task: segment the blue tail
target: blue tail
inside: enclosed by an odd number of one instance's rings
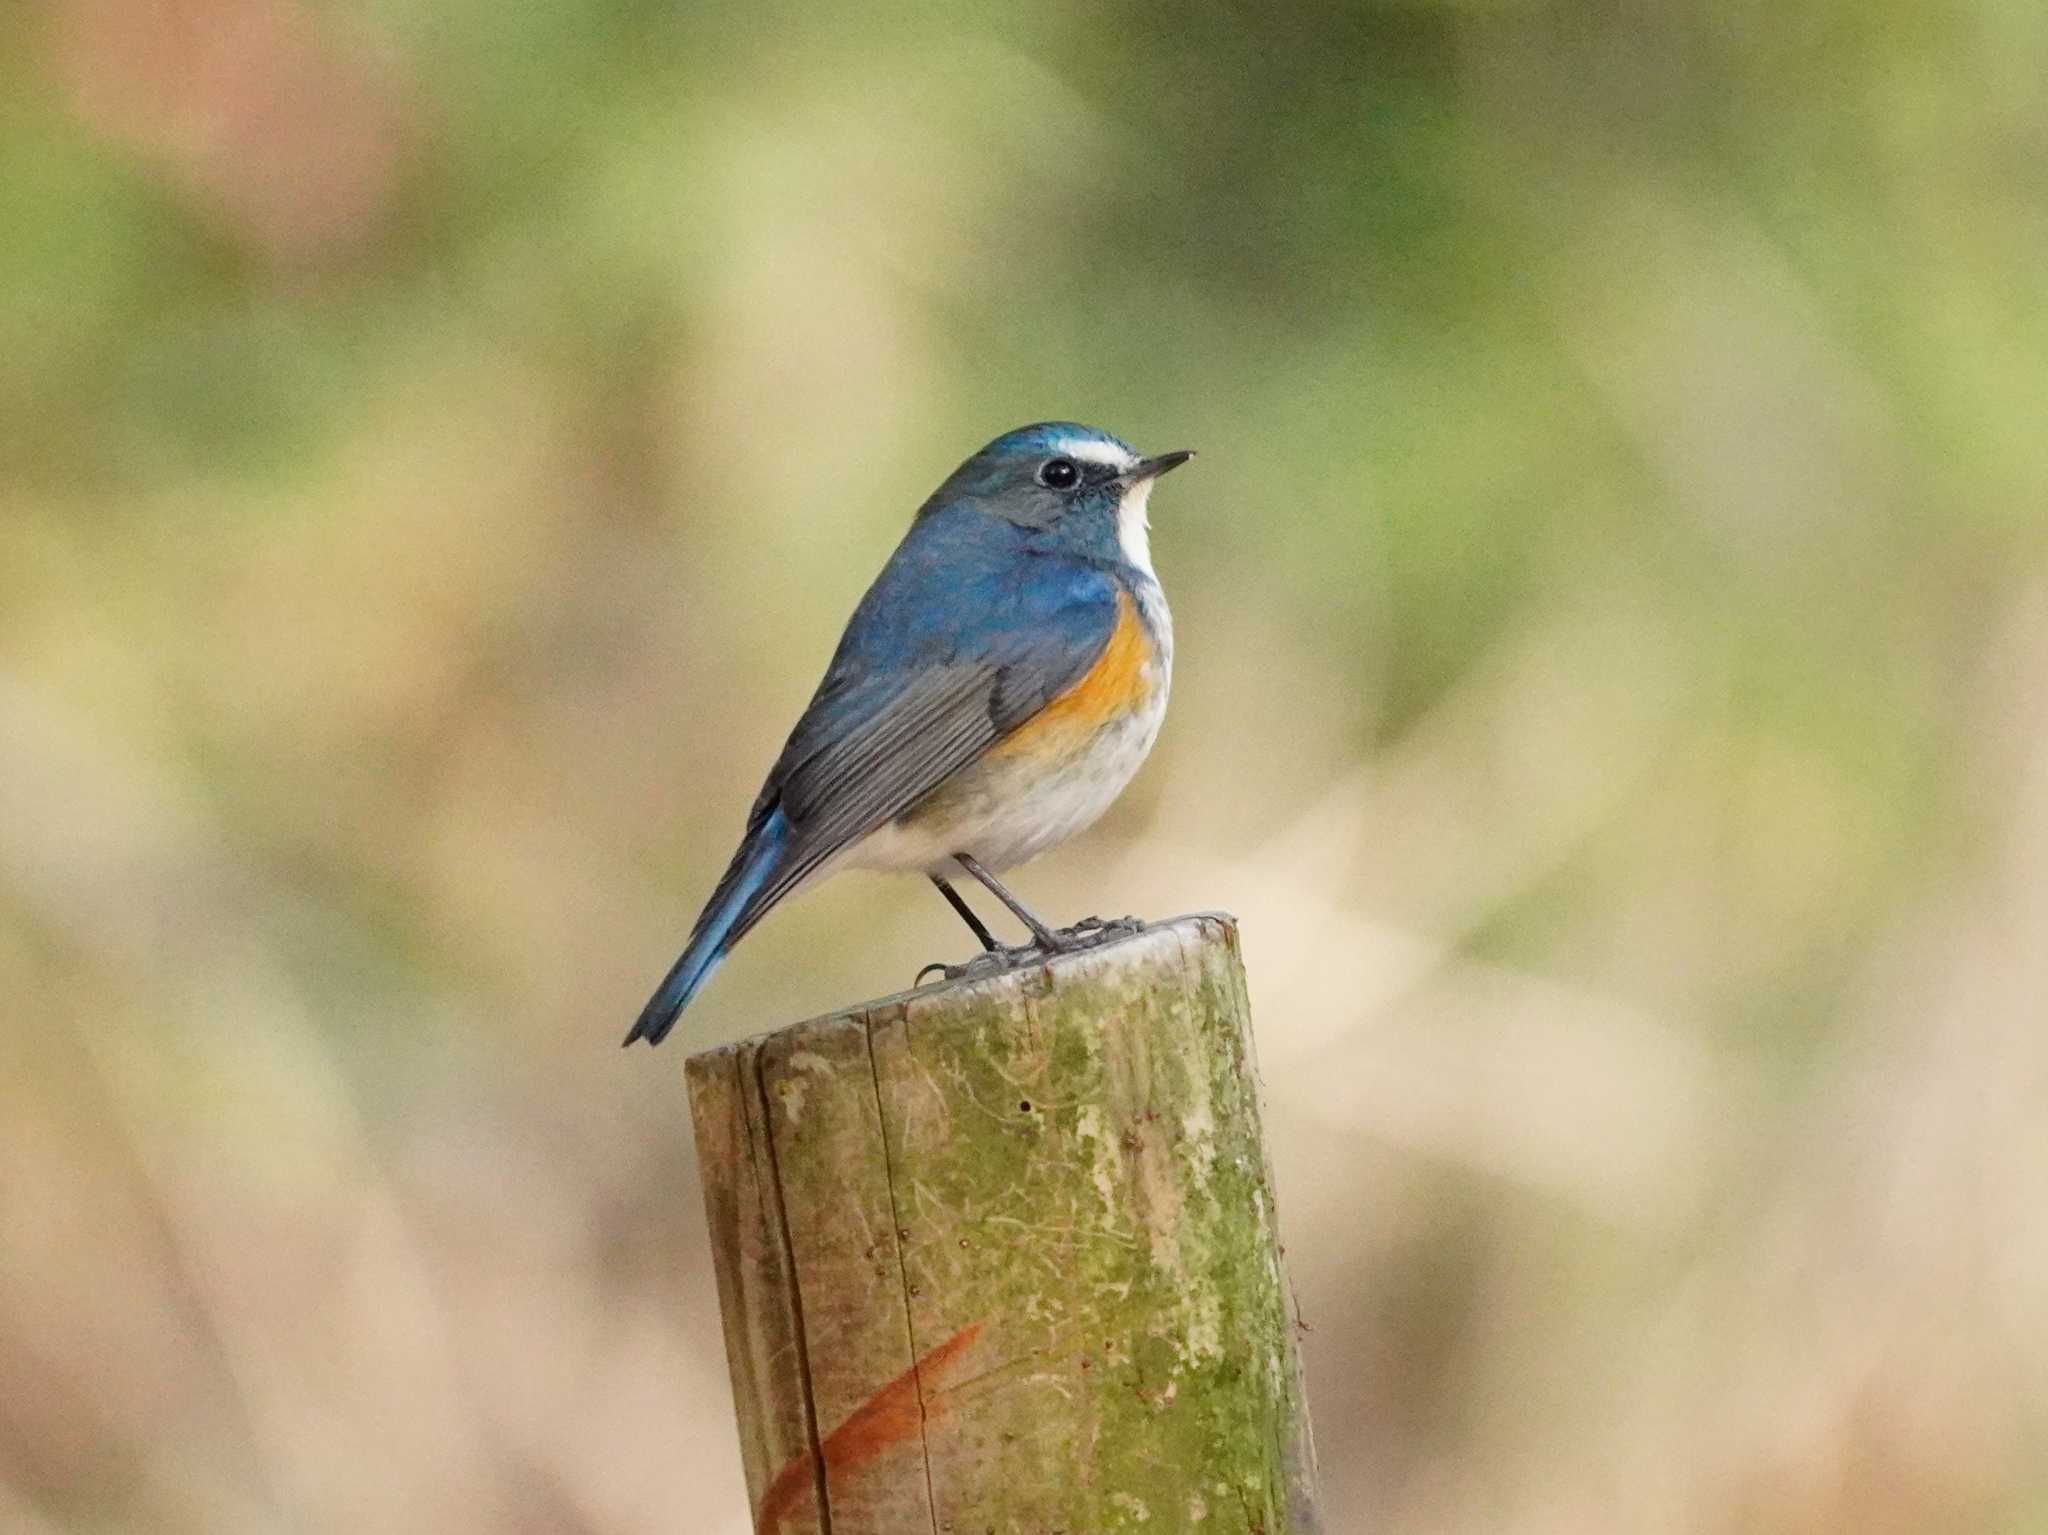
[[[750,832],[697,921],[688,944],[644,1009],[623,1043],[629,1045],[641,1038],[658,1045],[727,952],[733,930],[781,863],[789,825],[778,808]]]

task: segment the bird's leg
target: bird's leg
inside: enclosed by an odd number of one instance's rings
[[[939,892],[970,929],[985,951],[996,951],[1001,947],[990,931],[973,910],[945,879],[935,874],[928,876]]]
[[[954,856],[959,865],[993,894],[1030,930],[1035,944],[1043,952],[1049,954],[1069,951],[1082,945],[1052,929],[1013,894],[990,872],[969,854],[957,851]]]
[[[922,984],[926,975],[937,972],[947,980],[986,978],[1037,958],[1090,948],[1109,939],[1142,931],[1145,925],[1134,916],[1107,920],[1093,916],[1065,929],[1052,929],[970,854],[953,854],[959,866],[988,889],[1031,931],[1032,943],[1015,947],[1000,944],[947,881],[936,875],[928,876],[985,947],[983,953],[960,965],[932,964],[921,970],[912,984]]]
[[[1131,935],[1144,931],[1146,925],[1142,919],[1131,915],[1108,919],[1091,915],[1065,928],[1051,929],[985,868],[969,855],[956,853],[955,860],[993,893],[1031,930],[1035,944],[1043,952],[1065,952],[1093,946],[1111,938]]]
[[[979,978],[1000,973],[1035,952],[1028,946],[1013,948],[1001,944],[959,893],[944,878],[930,874],[932,882],[981,943],[984,952],[961,964],[935,962],[921,968],[912,985],[922,985],[925,977],[936,972],[948,981],[966,978]]]

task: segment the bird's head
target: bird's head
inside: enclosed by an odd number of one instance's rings
[[[930,506],[966,501],[1021,528],[1042,532],[1081,551],[1124,561],[1150,574],[1148,502],[1154,480],[1194,456],[1190,449],[1146,457],[1106,431],[1073,423],[1050,422],[1020,428],[997,438],[963,463],[933,497]]]

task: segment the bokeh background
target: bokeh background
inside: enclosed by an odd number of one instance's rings
[[[806,895],[751,937],[658,1056],[615,1046],[694,914],[855,599],[929,486],[995,431],[1061,415],[1204,456],[1156,498],[1154,547],[1180,621],[1175,707],[1153,765],[1099,831],[1021,876],[1046,909],[1240,912],[1334,1532],[2048,1531],[2048,197],[2048,11],[2026,0],[1308,5],[701,6],[598,0],[336,6],[291,0],[34,0],[7,13],[0,81],[0,1525],[10,1531],[742,1531],[744,1506],[679,1069],[684,1051],[898,987],[965,936],[927,889],[858,876]]]

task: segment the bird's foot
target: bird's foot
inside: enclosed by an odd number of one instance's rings
[[[913,986],[924,984],[927,976],[935,974],[945,981],[986,979],[1045,957],[1044,952],[1036,943],[1013,946],[1002,946],[982,952],[961,963],[932,962],[918,971]]]
[[[1108,919],[1095,916],[1088,917],[1058,931],[1058,936],[1071,941],[1072,947],[1077,949],[1091,947],[1119,938],[1135,935],[1145,930],[1146,923],[1132,914]]]
[[[944,981],[985,979],[1062,954],[1077,952],[1146,930],[1144,920],[1128,915],[1110,920],[1092,916],[1050,933],[1052,944],[1034,941],[1012,946],[997,946],[960,963],[934,962],[923,967],[913,980],[913,987],[924,984],[928,976],[936,975]]]

